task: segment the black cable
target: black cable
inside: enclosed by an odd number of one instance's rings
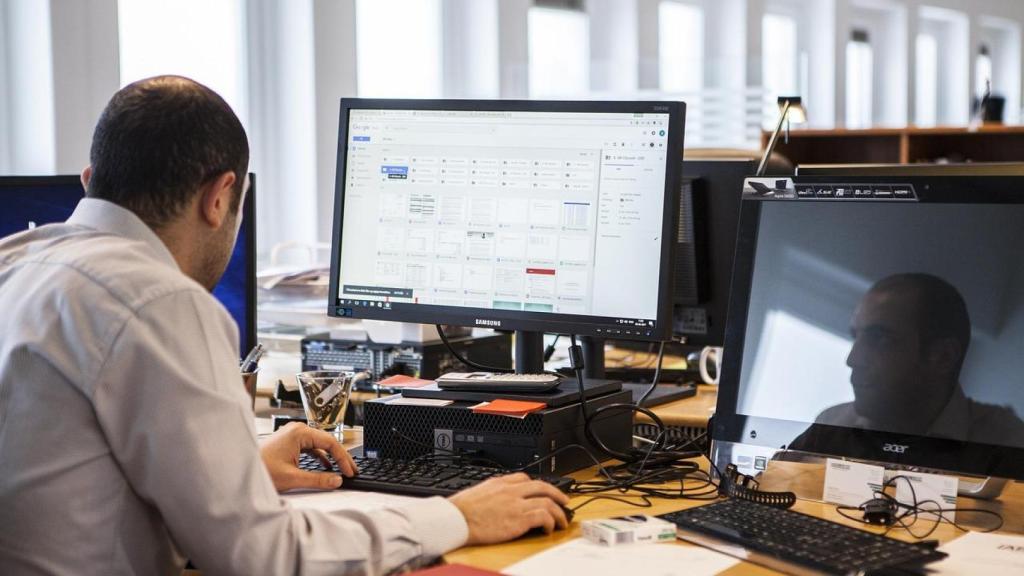
[[[588,414],[583,375],[584,362],[582,352],[577,343],[575,335],[570,335],[571,340],[570,353],[570,362],[576,378],[580,395],[580,409],[584,424],[584,434],[587,440],[606,456],[626,462],[651,459],[652,466],[665,465],[682,460],[692,459],[703,455],[703,451],[684,452],[665,449],[664,440],[666,427],[662,420],[652,411],[635,403],[616,403],[605,405]],[[592,425],[600,415],[621,410],[645,414],[659,431],[658,438],[654,445],[645,450],[631,448],[627,451],[618,450],[607,445],[594,431]],[[659,356],[663,356],[663,344]]]
[[[663,341],[659,343],[659,347],[656,366],[651,385],[642,396],[637,403],[638,406],[642,406],[644,402],[653,392],[656,388],[660,380],[660,376],[661,372],[664,353],[665,342]]]
[[[942,508],[940,504],[934,500],[919,501],[912,480],[904,475],[897,475],[887,480],[879,490],[874,491],[874,500],[885,500],[892,511],[892,516],[883,535],[887,535],[892,528],[898,525],[902,528],[912,537],[919,540],[925,539],[932,535],[939,525],[944,522],[950,524],[960,531],[969,531],[964,526],[946,517],[944,513],[954,512],[967,512],[987,514],[995,517],[998,522],[995,526],[979,531],[988,532],[1000,529],[1004,522],[1002,515],[995,511],[977,508]],[[897,480],[903,480],[910,490],[912,502],[908,503],[902,502],[884,491],[888,488],[894,486]],[[865,524],[872,524],[863,518],[857,518],[848,514],[847,511],[863,511],[867,503],[857,506],[837,506],[835,511],[845,518]],[[912,528],[920,517],[927,514],[934,517],[935,521],[924,534],[915,533]],[[923,506],[929,503],[934,504],[936,508],[927,508]]]
[[[543,358],[543,362],[546,363],[550,360],[554,353],[555,352],[557,343],[561,335],[559,334],[555,334],[552,343],[547,346],[544,351]]]
[[[636,496],[623,496],[601,495],[596,495],[589,498],[582,503],[571,508],[574,513],[581,508],[597,500],[612,500],[624,504],[637,507],[646,508],[654,506],[649,497],[644,495]],[[627,498],[638,498],[642,501],[639,503],[628,500]]]
[[[442,324],[436,324],[435,327],[442,341],[448,350],[454,357],[465,365],[477,371],[503,373],[510,373],[514,371],[513,369],[488,366],[474,362],[464,357],[453,347],[443,329]]]

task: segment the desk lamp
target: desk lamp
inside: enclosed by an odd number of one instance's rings
[[[777,124],[769,140],[755,175],[759,177],[763,175],[767,166],[768,159],[776,144],[778,136],[784,124],[786,128],[786,139],[788,143],[789,125],[791,121],[799,124],[806,122],[806,114],[799,96],[780,96],[778,99],[778,105],[780,109],[780,116]]]

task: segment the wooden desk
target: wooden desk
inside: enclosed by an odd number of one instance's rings
[[[609,500],[599,500],[586,505],[575,514],[575,520],[569,530],[546,536],[536,536],[498,545],[465,547],[446,554],[443,559],[449,563],[458,563],[485,569],[499,571],[532,555],[581,535],[578,520],[603,518],[640,513],[655,515],[688,508],[706,503],[699,501],[652,499],[653,507],[642,509]],[[960,498],[959,506],[993,509],[1003,515],[1004,523],[1001,532],[1024,533],[1024,485],[1016,483],[1010,485],[998,501],[986,502]],[[794,506],[794,510],[858,528],[865,528],[862,524],[842,518],[831,504],[801,500]],[[780,463],[795,482],[822,482],[821,472],[809,470],[806,464]],[[741,562],[721,574],[726,575],[770,575],[778,572],[746,562]],[[930,537],[945,543],[963,534],[948,524],[941,524]],[[913,541],[904,529],[893,529],[888,535],[902,540]],[[575,496],[569,506],[576,506],[586,501],[590,496]],[[974,515],[982,527],[992,519],[981,515]],[[931,523],[922,519],[914,529],[919,532]],[[957,518],[976,528],[966,513]],[[672,544],[657,544],[662,545],[691,546],[689,543],[678,541]],[[591,477],[590,472],[575,475],[579,480]],[[881,533],[883,528],[867,527],[870,531]]]
[[[449,563],[458,563],[496,571],[501,570],[532,555],[581,535],[578,521],[641,513],[658,515],[707,503],[703,501],[652,499],[653,507],[641,509],[609,500],[597,500],[586,505],[575,514],[575,520],[568,530],[545,536],[537,536],[497,545],[464,547],[446,554],[443,560]],[[959,499],[959,506],[990,509],[1003,515],[1004,524],[1000,532],[1024,533],[1024,483],[1011,483],[999,500],[989,502],[964,498]],[[822,483],[822,468],[802,463],[784,462],[772,462],[771,489],[784,489],[787,482],[792,486]],[[860,528],[864,526],[840,516],[833,505],[814,501],[798,500],[794,510]],[[744,561],[721,574],[729,576],[778,574],[770,570]],[[946,542],[963,534],[950,525],[942,524],[931,537]],[[345,429],[345,448],[351,448],[362,445],[362,428]],[[961,514],[957,520],[970,527],[979,528],[992,520],[986,516]],[[914,541],[903,529],[894,529],[889,533],[893,537],[909,541]],[[269,432],[269,419],[257,419],[257,430],[263,433]],[[578,480],[590,479],[594,475],[591,469],[572,474]],[[570,508],[589,500],[589,494],[572,497]],[[660,545],[692,546],[688,543],[679,541]],[[922,519],[916,529],[921,529],[930,523]],[[883,530],[871,527],[867,529],[879,533]],[[698,485],[695,480],[687,485]]]
[[[657,353],[605,346],[605,366],[618,368],[629,367],[654,369],[656,365]],[[666,354],[663,358],[662,369],[685,370],[689,367],[685,358]]]
[[[717,403],[717,386],[701,384],[697,386],[697,394],[692,397],[679,400],[653,407],[652,411],[668,426],[707,429],[708,420],[714,413]],[[637,414],[636,422],[651,422],[650,418],[642,414]]]

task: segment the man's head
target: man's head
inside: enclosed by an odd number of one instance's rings
[[[186,78],[175,76],[161,76],[135,82],[117,92],[104,110],[95,129],[90,154],[90,166],[82,173],[87,196],[111,201],[133,212],[162,237],[187,274],[210,289],[218,281],[230,258],[238,228],[238,215],[245,190],[249,151],[245,131],[237,117],[223,99],[209,88]]]
[[[878,421],[891,421],[903,417],[910,408],[928,405],[931,398],[944,401],[957,383],[970,340],[970,320],[965,302],[957,290],[945,280],[929,274],[909,273],[890,276],[879,281],[867,292],[854,313],[850,330],[855,340],[846,362],[852,368],[851,379],[855,394],[855,409],[861,416]]]

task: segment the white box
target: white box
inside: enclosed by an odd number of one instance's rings
[[[676,524],[661,519],[646,515],[633,515],[608,519],[586,520],[582,522],[583,537],[593,542],[611,546],[629,544],[671,542],[676,539]]]

